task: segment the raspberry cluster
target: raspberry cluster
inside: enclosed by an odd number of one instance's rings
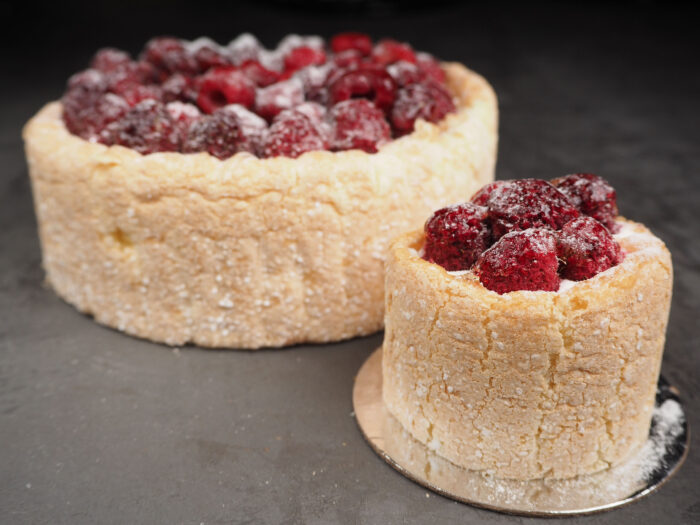
[[[425,223],[424,259],[442,266],[449,271],[472,269],[485,287],[500,294],[518,290],[558,291],[561,278],[579,281],[587,279],[620,263],[625,255],[613,236],[620,226],[614,221],[618,214],[615,190],[601,177],[591,174],[574,174],[548,181],[536,179],[497,181],[485,186],[473,196],[469,202],[437,210]]]
[[[438,61],[430,55],[416,52],[407,44],[387,39],[374,44],[368,36],[360,33],[342,33],[333,37],[327,45],[320,37],[287,36],[274,50],[265,49],[252,35],[243,34],[224,47],[205,37],[191,42],[168,37],[159,37],[148,42],[136,61],[120,49],[102,49],[93,57],[90,68],[71,77],[62,100],[64,122],[70,132],[90,141],[129,147],[143,154],[164,151],[191,153],[205,151],[223,160],[243,150],[261,157],[287,156],[296,157],[307,151],[360,149],[372,153],[391,139],[411,132],[418,118],[436,123],[456,108],[445,84],[445,75]]]

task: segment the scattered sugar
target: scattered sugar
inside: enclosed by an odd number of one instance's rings
[[[681,407],[677,401],[669,399],[662,404],[654,408],[652,416],[653,421],[649,439],[631,458],[621,465],[593,474],[564,480],[546,479],[527,481],[500,479],[487,472],[465,471],[440,458],[432,462],[431,481],[439,485],[439,478],[450,479],[451,491],[463,497],[498,507],[525,510],[566,510],[598,506],[618,501],[643,488],[668,466],[665,462],[668,451],[683,431],[685,418]],[[478,449],[473,453],[476,458],[482,458],[482,452]],[[482,431],[482,438],[488,438],[487,432]],[[586,428],[579,423],[579,428],[584,432]]]
[[[185,49],[191,54],[195,54],[203,48],[208,48],[216,51],[221,54],[227,54],[227,50],[211,39],[207,37],[200,37],[192,41],[183,41]]]

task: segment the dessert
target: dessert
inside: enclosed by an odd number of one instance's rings
[[[458,466],[515,479],[565,478],[592,473],[623,462],[647,439],[664,344],[672,286],[671,258],[663,243],[645,227],[617,216],[614,190],[598,176],[576,174],[552,181],[497,181],[479,191],[470,202],[436,212],[425,224],[425,230],[406,233],[392,242],[387,260],[385,338],[383,346],[383,397],[386,408],[414,438]]]
[[[383,325],[383,267],[385,251],[393,231],[418,227],[428,211],[463,198],[493,178],[497,137],[497,110],[494,92],[483,78],[456,63],[443,63],[390,39],[375,44],[365,35],[345,34],[334,37],[328,46],[318,37],[287,36],[274,51],[264,49],[251,35],[243,35],[224,48],[205,38],[190,42],[166,38],[151,40],[137,61],[117,50],[98,51],[89,69],[72,77],[62,101],[47,104],[25,127],[24,136],[47,278],[59,295],[100,322],[138,336],[175,345],[191,342],[204,346],[251,348],[338,340],[376,331]]]

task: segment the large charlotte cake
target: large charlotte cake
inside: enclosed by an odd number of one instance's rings
[[[623,462],[647,439],[663,351],[672,287],[671,257],[663,243],[644,226],[618,217],[614,190],[603,180],[591,174],[576,174],[548,182],[534,179],[491,183],[469,202],[436,211],[422,230],[401,235],[391,244],[386,275],[386,332],[383,347],[383,399],[388,410],[414,438],[456,465],[513,479],[564,478],[595,472]]]
[[[173,345],[191,342],[202,346],[251,348],[338,340],[379,330],[383,323],[384,258],[392,234],[418,227],[431,210],[462,199],[493,178],[497,139],[497,107],[494,92],[483,78],[458,63],[443,63],[392,39],[373,43],[366,35],[345,33],[326,43],[318,37],[287,36],[274,51],[263,48],[251,35],[243,35],[224,47],[204,38],[191,42],[162,37],[149,42],[137,61],[112,48],[97,52],[89,69],[73,76],[61,101],[49,103],[25,126],[24,135],[47,280],[61,297],[98,321],[128,333]]]

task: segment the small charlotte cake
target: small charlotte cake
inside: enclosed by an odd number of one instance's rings
[[[497,107],[494,92],[484,79],[457,63],[444,63],[393,40],[372,41],[364,34],[346,33],[335,36],[328,45],[319,37],[288,36],[273,51],[265,49],[250,35],[242,35],[225,47],[205,38],[190,42],[160,37],[148,43],[137,61],[117,49],[99,50],[88,69],[73,76],[61,101],[48,104],[25,126],[24,136],[47,279],[60,296],[98,321],[128,333],[174,345],[191,342],[202,346],[250,348],[339,340],[379,330],[383,324],[384,257],[393,231],[418,227],[430,211],[469,194],[493,178],[497,138]]]
[[[414,438],[456,465],[512,479],[566,478],[595,472],[623,462],[647,439],[664,345],[672,287],[671,257],[664,244],[643,226],[617,216],[616,193],[603,179],[591,174],[575,174],[548,182],[534,179],[496,182],[486,186],[468,202],[439,210],[425,223],[425,230],[404,234],[393,242],[387,260],[385,338],[383,346],[383,400],[388,410]]]

